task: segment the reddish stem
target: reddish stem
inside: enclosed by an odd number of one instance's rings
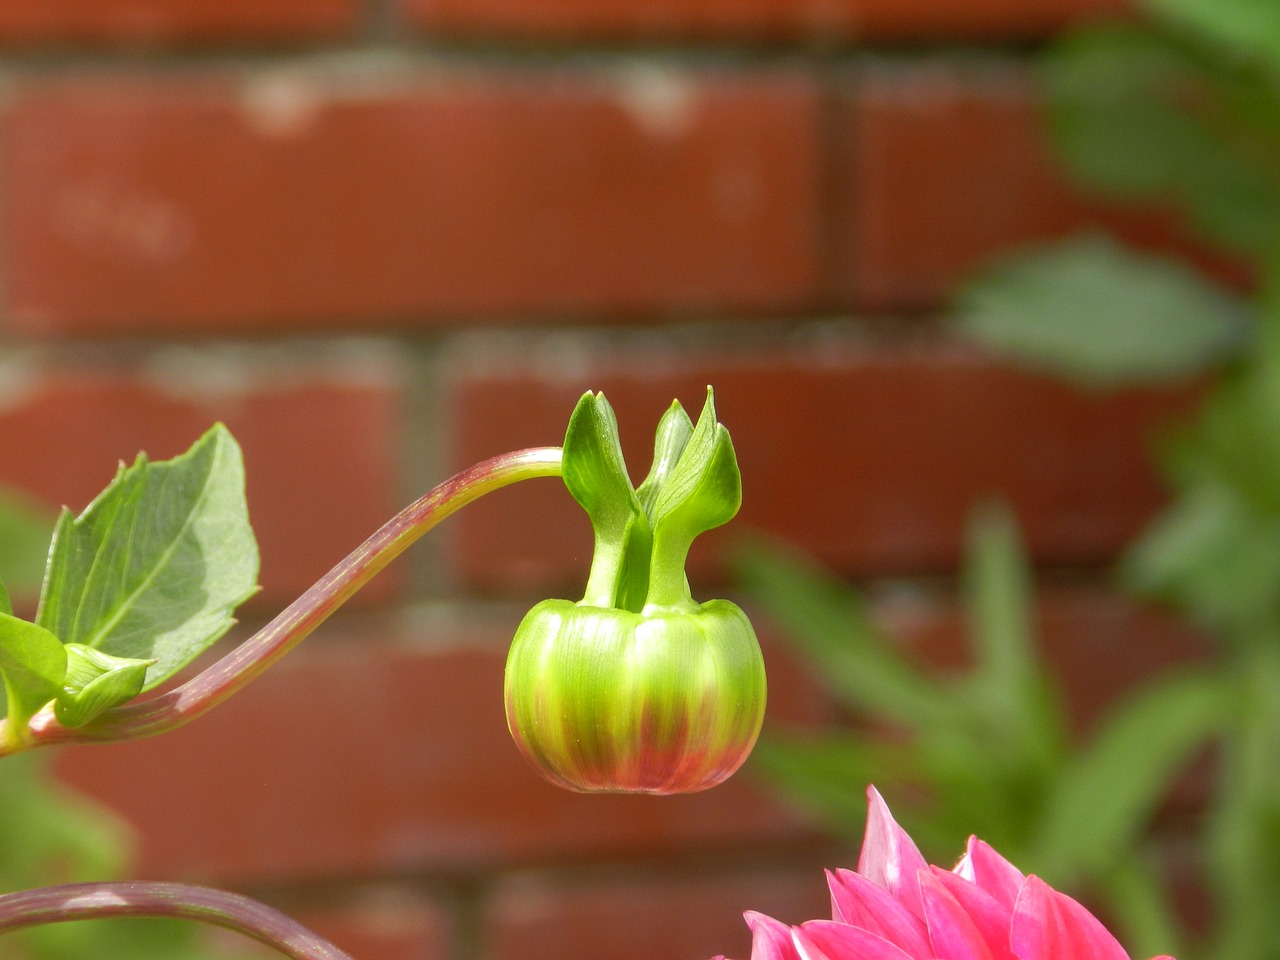
[[[159,917],[185,919],[228,928],[271,946],[293,960],[353,960],[347,954],[279,911],[242,895],[191,885],[155,882],[107,882],[70,884],[0,895],[0,931],[65,921],[122,917]]]
[[[62,726],[49,710],[34,717],[21,748],[56,743],[137,739],[161,733],[185,724],[232,695],[281,658],[414,541],[458,509],[486,494],[521,480],[560,474],[561,450],[557,446],[522,450],[491,458],[461,472],[442,483],[394,517],[275,618],[244,643],[186,683],[166,693],[109,710],[87,726],[73,729]]]

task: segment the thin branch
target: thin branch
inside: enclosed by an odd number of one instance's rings
[[[56,922],[121,917],[180,918],[228,928],[274,948],[294,960],[352,960],[351,956],[279,911],[243,895],[203,887],[172,883],[130,881],[70,884],[0,895],[0,932]]]
[[[522,450],[488,459],[446,480],[394,517],[255,635],[188,682],[164,694],[111,709],[83,728],[67,728],[59,723],[50,709],[34,717],[19,749],[55,743],[118,741],[152,736],[183,725],[229,697],[285,655],[414,541],[460,508],[490,492],[527,478],[560,476],[562,450],[556,446]],[[0,757],[14,749],[4,747],[0,736]],[[0,734],[5,732],[5,721],[0,721]]]

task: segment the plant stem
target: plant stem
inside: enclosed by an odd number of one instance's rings
[[[350,956],[279,911],[243,895],[186,884],[134,881],[70,884],[0,895],[0,931],[65,921],[122,917],[159,917],[185,919],[228,928],[259,941],[296,960],[353,960]]]
[[[223,701],[271,666],[302,640],[414,541],[452,513],[481,496],[521,480],[561,475],[561,448],[541,446],[490,458],[453,476],[410,505],[383,526],[275,618],[244,643],[186,683],[166,693],[106,711],[91,724],[75,729],[62,726],[51,711],[43,711],[31,721],[26,741],[14,748],[0,735],[0,756],[26,747],[57,743],[138,739],[178,728]],[[5,733],[6,722],[0,721],[0,734]]]

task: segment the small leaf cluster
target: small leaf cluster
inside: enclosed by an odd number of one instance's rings
[[[699,534],[731,520],[741,504],[741,479],[728,430],[717,421],[711,388],[696,426],[676,400],[659,421],[651,470],[638,487],[633,487],[621,449],[615,413],[602,393],[585,393],[571,416],[564,443],[563,476],[566,487],[591,519],[595,541],[593,560],[583,603],[589,605],[637,612],[656,608],[675,609],[693,606],[684,572],[689,547]]]
[[[239,447],[224,426],[216,425],[185,453],[168,461],[151,463],[143,453],[127,468],[122,465],[112,483],[78,516],[64,509],[56,524],[34,621],[16,617],[6,591],[0,586],[0,671],[5,693],[7,747],[21,747],[31,718],[51,707],[61,725],[78,728],[169,678],[230,629],[233,609],[257,589],[258,554],[245,503],[243,462]]]

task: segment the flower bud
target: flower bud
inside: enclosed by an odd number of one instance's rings
[[[716,418],[710,389],[696,429],[676,402],[659,423],[652,471],[636,489],[626,471],[613,412],[601,394],[585,394],[571,418],[564,445],[562,474],[567,488],[591,518],[596,543],[585,595],[581,601],[547,600],[532,608],[518,628],[508,657],[504,692],[509,730],[525,758],[548,780],[570,789],[587,792],[641,792],[663,794],[704,790],[730,777],[750,753],[763,721],[766,687],[763,659],[751,625],[738,606],[720,599],[698,604],[691,596],[683,567],[694,537],[733,518],[741,500],[740,478],[730,436]]]
[[[663,794],[704,790],[730,777],[751,751],[763,721],[766,687],[764,665],[754,631],[741,609],[729,602],[715,599],[690,612],[645,614],[547,600],[530,610],[517,631],[507,662],[505,693],[508,726],[523,755],[548,779],[568,789],[591,792],[641,792]]]

